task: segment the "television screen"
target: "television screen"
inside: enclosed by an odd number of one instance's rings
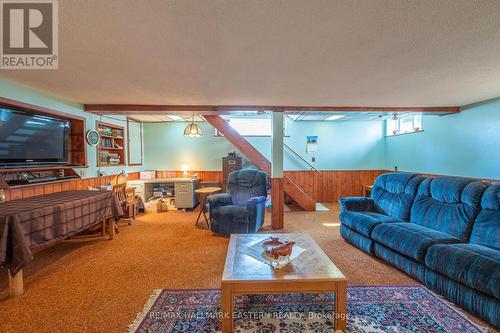
[[[35,114],[18,110],[6,108],[0,108],[0,165],[25,164],[50,163],[68,163],[68,156],[69,121]]]

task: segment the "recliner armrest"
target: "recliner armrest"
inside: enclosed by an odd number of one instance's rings
[[[253,197],[249,199],[248,198],[247,204],[247,208],[250,209],[255,207],[259,204],[265,204],[267,198],[263,196],[256,196],[258,197]]]
[[[372,199],[367,197],[346,197],[339,199],[340,208],[340,212],[347,211],[370,211],[374,210],[374,203]]]
[[[232,205],[233,203],[231,195],[227,193],[219,193],[208,196],[207,200],[208,200],[211,209],[214,208],[222,206]]]

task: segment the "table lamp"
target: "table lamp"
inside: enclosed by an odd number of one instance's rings
[[[182,166],[181,164],[181,171],[183,171],[183,177],[186,178],[188,177],[188,173],[189,167],[187,164],[183,164]]]

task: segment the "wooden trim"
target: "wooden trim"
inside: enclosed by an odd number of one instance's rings
[[[455,113],[460,112],[460,106],[444,106],[422,107],[388,107],[356,106],[290,106],[268,105],[158,105],[136,104],[85,104],[83,109],[87,112],[99,114],[118,114],[157,113],[174,111],[179,112],[210,112],[214,114],[235,111],[302,111],[309,112],[313,111],[320,112],[389,112],[436,113]]]
[[[64,169],[65,170],[71,169],[80,168],[80,166],[49,166],[45,167],[41,167],[13,168],[0,168],[0,174],[3,173],[15,172],[30,171],[39,171],[56,170],[60,170]]]
[[[109,127],[113,129],[117,129],[122,131],[122,138],[113,138],[113,140],[122,140],[123,145],[122,149],[112,150],[119,154],[120,158],[120,164],[108,165],[101,165],[100,156],[101,149],[106,150],[106,146],[101,148],[102,141],[96,147],[96,166],[101,168],[106,167],[115,167],[126,166],[125,155],[125,128],[122,126],[109,123],[98,120],[96,120],[96,129],[100,134],[99,128],[101,126],[105,127]]]
[[[143,128],[142,123],[132,119],[133,118],[128,117],[126,118],[127,128],[127,158],[128,166],[142,166],[143,164],[143,144],[142,140],[143,132]],[[129,126],[129,122],[132,121],[140,124],[140,149],[141,153],[140,154],[141,158],[141,162],[139,163],[131,163],[130,160],[130,143]]]
[[[16,109],[21,111],[23,110],[27,110],[36,114],[52,116],[58,118],[70,121],[71,125],[69,136],[68,153],[68,163],[77,165],[83,167],[87,166],[87,154],[85,144],[86,118],[79,116],[51,109],[11,99],[0,97],[0,106]]]
[[[85,118],[83,117],[47,108],[36,105],[23,102],[11,99],[0,97],[0,106],[12,107],[12,108],[29,110],[35,113],[49,114],[61,118],[68,119],[72,119],[85,120]]]
[[[110,175],[108,176],[89,178],[77,178],[44,183],[23,185],[7,188],[9,189],[4,189],[6,196],[6,200],[11,200],[27,198],[35,196],[70,190],[87,190],[88,187],[96,187],[107,184],[112,182],[114,176]],[[139,172],[132,172],[127,175],[127,180],[134,180],[139,178]]]
[[[284,178],[271,178],[271,193],[272,211],[271,218],[272,228],[276,230],[277,229],[282,229],[284,226]]]

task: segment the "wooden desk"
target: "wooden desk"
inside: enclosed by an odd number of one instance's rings
[[[230,238],[222,280],[222,314],[223,318],[222,327],[223,332],[233,332],[233,295],[238,294],[304,293],[335,292],[335,311],[332,315],[336,331],[343,331],[346,327],[347,279],[309,235],[305,234],[233,234]],[[269,265],[257,260],[242,252],[243,249],[270,237],[278,237],[283,240],[295,241],[297,245],[307,250],[282,269],[274,269]]]

